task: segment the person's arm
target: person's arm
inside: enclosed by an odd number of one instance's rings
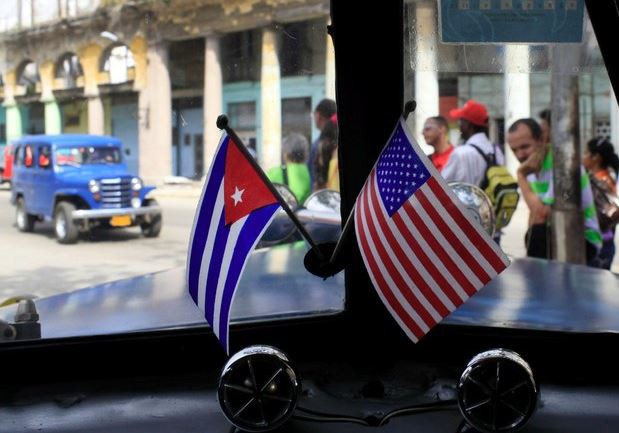
[[[541,224],[547,221],[550,214],[550,206],[544,204],[537,194],[532,189],[527,179],[527,174],[520,167],[517,172],[517,177],[518,183],[522,196],[530,211],[530,219],[529,217],[530,224]]]
[[[522,195],[530,211],[530,224],[540,224],[546,222],[550,215],[550,206],[544,204],[537,194],[533,190],[527,179],[528,174],[537,173],[541,170],[542,164],[546,156],[547,152],[552,151],[546,146],[544,146],[529,156],[527,160],[521,164],[517,171],[518,184],[521,190]]]

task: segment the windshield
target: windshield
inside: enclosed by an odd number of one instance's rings
[[[92,164],[116,164],[121,162],[121,153],[119,149],[114,147],[84,147],[58,147],[55,152],[56,164],[60,166],[70,165],[71,166],[76,166]]]
[[[17,299],[33,297],[41,314],[43,337],[120,332],[188,324],[205,326],[206,320],[189,300],[183,279],[194,216],[204,181],[223,133],[216,126],[217,115],[226,114],[232,127],[272,181],[281,184],[291,208],[299,211],[314,192],[324,189],[338,190],[335,112],[335,63],[332,40],[327,37],[328,2],[316,2],[309,14],[302,4],[265,5],[274,13],[290,14],[290,19],[261,22],[255,13],[259,8],[204,2],[143,2],[8,0],[0,13],[0,146],[22,139],[32,157],[19,157],[13,165],[11,182],[0,185],[0,261],[7,265],[0,268],[0,319],[13,322]],[[343,275],[329,283],[329,293],[316,297],[310,288],[323,280],[301,272],[307,246],[282,211],[265,233],[244,273],[232,320],[257,320],[313,314],[333,314],[344,309]],[[336,239],[339,233],[339,202],[332,200],[337,205],[322,211],[320,224],[309,213],[304,221],[317,239]],[[258,303],[251,287],[284,291],[287,295],[269,305]],[[43,153],[50,150],[39,143],[41,133],[52,136],[52,164],[71,170],[50,170]],[[119,288],[109,283],[133,277],[142,278]],[[328,122],[332,132],[318,149],[322,131]],[[126,315],[140,304],[142,312],[130,320]],[[97,287],[94,292],[70,295],[79,289]],[[112,139],[121,141],[122,147],[108,146]],[[181,312],[165,313],[174,304]],[[104,21],[93,30],[92,19]],[[79,314],[87,304],[91,313]],[[315,110],[322,100],[320,115]]]
[[[0,320],[13,321],[18,299],[33,298],[40,305],[43,337],[120,332],[178,326],[205,326],[204,315],[192,303],[185,286],[185,269],[196,208],[223,134],[216,126],[217,115],[227,114],[230,126],[272,182],[283,185],[287,202],[313,237],[321,242],[336,241],[340,233],[340,185],[346,161],[340,161],[335,49],[329,32],[329,1],[271,2],[182,1],[4,0],[0,20],[0,147],[23,141],[24,145],[0,161],[6,180],[0,187]],[[596,173],[595,154],[587,144],[608,142],[613,152],[619,142],[619,108],[583,1],[410,0],[404,2],[402,39],[404,100],[416,100],[417,108],[406,120],[413,136],[438,170],[463,174],[455,181],[482,184],[463,163],[448,169],[449,161],[472,136],[483,137],[481,146],[519,182],[519,168],[528,166],[527,141],[517,137],[519,119],[533,119],[535,137],[546,150],[556,143],[568,143],[579,159],[575,166]],[[282,211],[275,215],[245,267],[233,308],[232,321],[256,321],[339,313],[345,309],[344,273],[325,281],[304,271],[304,259],[309,247]],[[553,193],[549,180],[553,175],[547,151],[532,170],[522,174],[543,204],[533,213],[520,188],[510,221],[494,233],[500,248],[513,259],[531,256],[532,230],[544,232],[547,240],[540,248],[542,260],[566,259],[551,248],[550,236],[571,237],[572,226],[550,225],[554,202],[571,194]],[[88,178],[79,186],[47,169],[48,150],[35,138],[43,133],[65,141],[52,147],[55,165],[83,170]],[[598,220],[595,231],[578,233],[592,238],[596,253],[605,245],[614,249],[607,267],[618,273],[619,259],[614,253],[615,224],[601,228]],[[68,145],[84,134],[101,143],[122,143],[122,147]],[[615,196],[617,172],[609,165],[599,176]],[[546,25],[557,30],[547,41],[526,26]],[[472,99],[476,104],[472,114],[463,108]],[[367,47],[367,62],[372,62],[374,48]],[[525,23],[507,29],[505,22]],[[593,217],[597,209],[589,207],[586,216]],[[401,67],[395,61],[381,67]],[[487,163],[478,162],[483,174]]]

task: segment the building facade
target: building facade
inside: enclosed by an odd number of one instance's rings
[[[126,163],[147,179],[158,182],[171,175],[199,178],[205,174],[221,135],[215,124],[218,114],[228,113],[232,124],[248,144],[256,149],[261,163],[267,168],[281,163],[281,137],[290,131],[300,132],[312,141],[318,134],[311,119],[312,108],[324,97],[334,97],[334,59],[332,44],[326,35],[328,1],[218,1],[8,0],[0,19],[2,106],[0,113],[4,143],[26,134],[78,132],[115,135],[124,142]]]
[[[24,134],[79,132],[116,135],[124,142],[127,165],[147,179],[158,183],[171,175],[200,179],[206,172],[221,135],[214,122],[220,113],[227,113],[234,128],[249,146],[256,148],[259,161],[266,169],[281,163],[281,137],[290,132],[301,132],[312,142],[319,136],[311,117],[313,108],[323,97],[335,98],[335,63],[332,43],[327,34],[329,0],[4,0],[0,16],[0,146]],[[422,145],[421,129],[425,118],[439,114],[448,116],[448,111],[472,97],[486,104],[490,112],[492,140],[503,144],[505,130],[517,117],[536,117],[541,110],[550,107],[551,48],[547,46],[501,45],[467,46],[441,44],[436,0],[419,0],[405,2],[406,71],[405,96],[418,102],[416,113],[408,119]],[[587,25],[583,66],[579,79],[581,141],[602,133],[618,141],[618,112],[591,28]],[[457,140],[457,125],[453,122],[453,140]],[[373,49],[368,47],[368,62]],[[515,160],[508,158],[513,169]]]

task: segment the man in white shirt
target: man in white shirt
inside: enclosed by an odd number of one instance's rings
[[[453,109],[449,113],[451,117],[459,120],[460,130],[464,144],[457,146],[451,155],[447,164],[441,173],[448,182],[464,182],[479,186],[484,177],[485,172],[488,167],[487,159],[493,159],[497,165],[504,165],[504,158],[500,149],[489,141],[487,133],[488,129],[488,115],[486,107],[482,104],[472,99],[465,103],[462,108]],[[486,155],[486,160],[480,153]]]

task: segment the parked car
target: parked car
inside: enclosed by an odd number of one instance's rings
[[[4,148],[2,154],[3,165],[0,169],[0,184],[7,183],[11,181],[12,174],[13,158],[13,147],[11,144],[7,144]]]
[[[24,232],[32,231],[37,221],[52,220],[57,241],[64,244],[76,243],[79,233],[95,227],[126,227],[139,225],[145,237],[155,237],[159,235],[162,225],[161,210],[155,200],[146,196],[156,187],[145,186],[140,178],[129,172],[122,158],[122,145],[118,139],[107,136],[73,135],[40,135],[23,137],[14,143],[14,156],[11,201],[16,207],[15,220],[17,228]]]

